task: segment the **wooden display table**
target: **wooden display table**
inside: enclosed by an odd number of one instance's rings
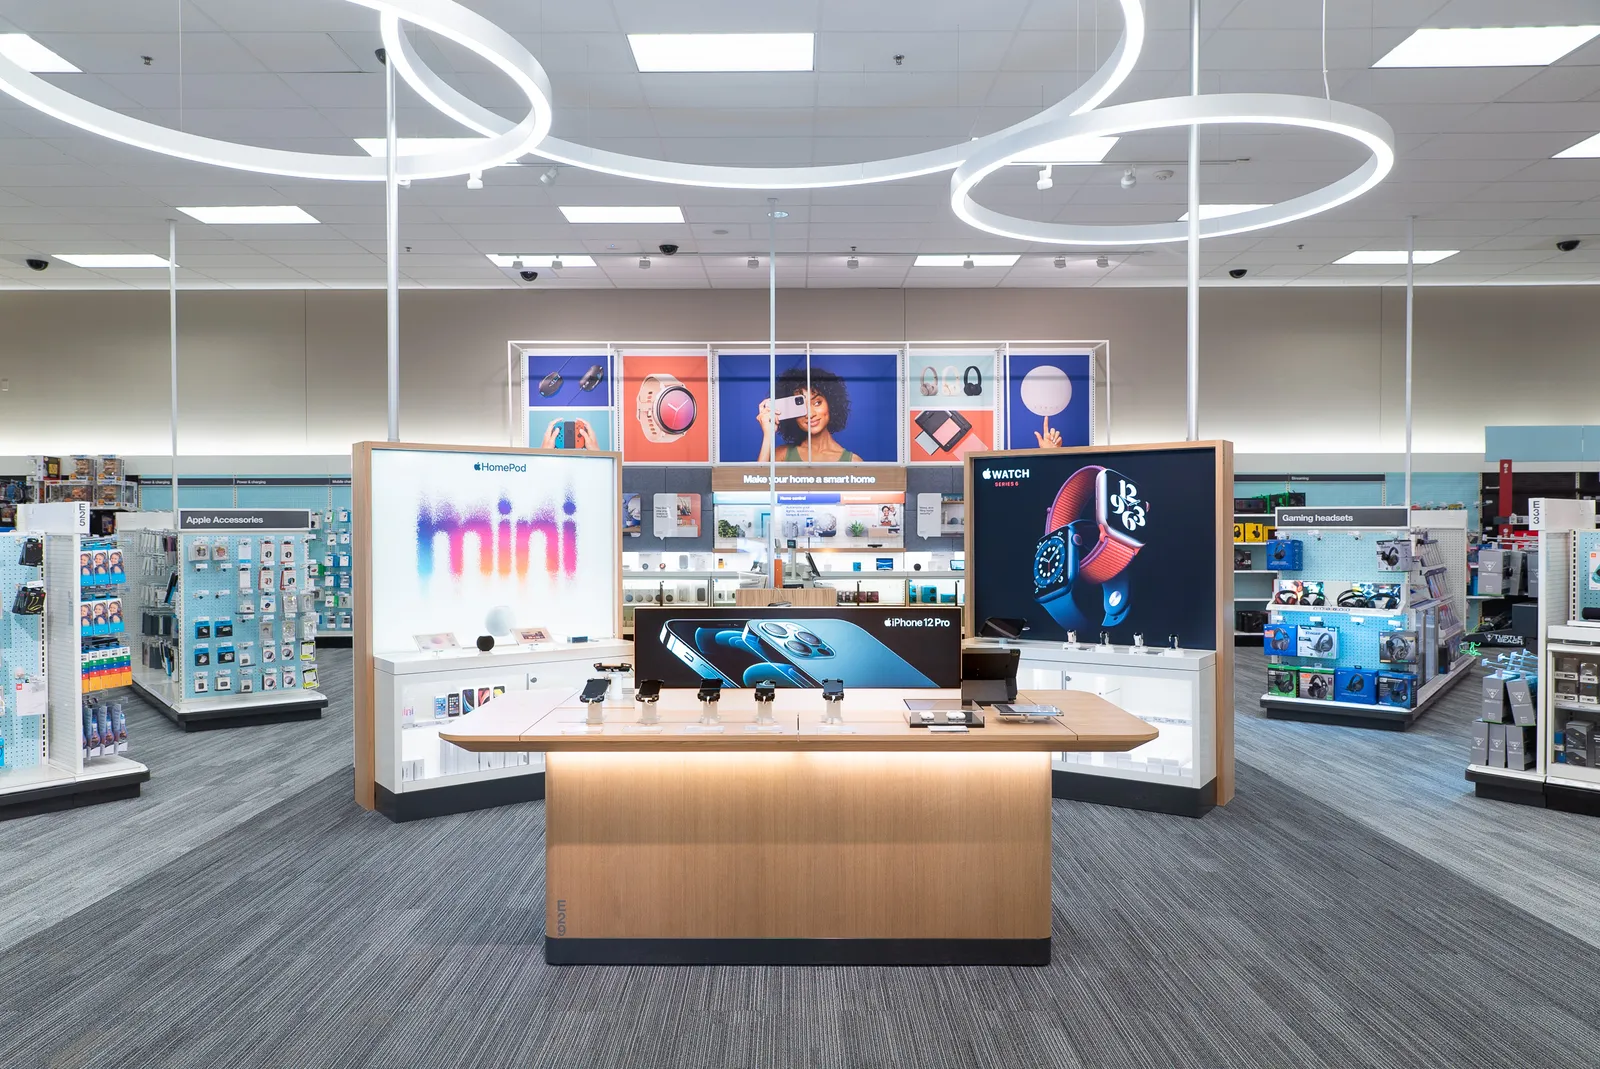
[[[1079,692],[1025,692],[1018,700],[1059,706],[1063,716],[1041,724],[988,723],[965,733],[934,733],[906,724],[904,699],[954,698],[952,691],[851,691],[844,698],[844,730],[827,726],[818,690],[779,690],[773,711],[776,727],[758,731],[752,691],[728,690],[719,704],[722,730],[698,725],[702,707],[692,691],[665,691],[659,704],[660,730],[640,730],[633,702],[610,702],[601,728],[589,728],[573,691],[509,693],[441,730],[440,738],[469,750],[546,752],[546,960],[553,964],[1048,964],[1051,938],[1051,754],[1064,751],[1126,751],[1158,737],[1155,728],[1095,696]]]

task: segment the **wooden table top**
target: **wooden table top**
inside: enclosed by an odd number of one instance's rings
[[[1073,751],[1124,752],[1157,738],[1158,729],[1097,696],[1077,691],[1027,691],[1019,694],[1018,703],[1053,705],[1063,710],[1059,717],[1040,723],[1003,723],[985,709],[985,726],[960,733],[913,728],[906,722],[904,699],[959,699],[954,690],[859,690],[847,692],[842,708],[843,730],[826,726],[820,693],[814,690],[779,690],[773,706],[774,729],[755,730],[756,711],[752,690],[725,690],[719,704],[722,730],[709,732],[698,724],[701,708],[693,690],[664,691],[656,709],[661,723],[656,730],[641,730],[633,701],[609,701],[604,707],[604,726],[594,730],[585,726],[586,710],[576,699],[577,691],[546,689],[509,693],[441,727],[440,738],[470,751],[767,751]]]

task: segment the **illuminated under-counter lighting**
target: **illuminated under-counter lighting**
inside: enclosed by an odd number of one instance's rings
[[[1200,209],[1200,216],[1201,220],[1224,217],[1272,206],[1267,204],[1201,204]],[[1187,222],[1190,217],[1186,210],[1178,221]]]
[[[0,33],[0,54],[30,73],[82,73],[79,68],[30,36],[22,33]]]
[[[590,255],[538,254],[486,254],[487,258],[496,266],[502,268],[542,268],[561,269],[565,267],[595,267],[596,263]]]
[[[1600,158],[1600,132],[1556,154],[1553,158],[1560,159],[1589,158]]]
[[[1544,66],[1553,63],[1600,34],[1600,25],[1564,26],[1422,28],[1417,30],[1374,64],[1374,68],[1406,68]]]
[[[980,254],[976,255],[956,254],[923,254],[917,256],[914,262],[915,267],[1010,267],[1015,265],[1020,258],[1020,254]]]
[[[1403,265],[1407,263],[1408,255],[1405,250],[1383,250],[1381,251],[1361,251],[1353,252],[1335,261],[1335,265]],[[1457,254],[1460,250],[1419,250],[1412,254],[1412,260],[1417,265],[1434,264]]]
[[[629,34],[628,39],[640,73],[681,72],[695,73],[716,72],[808,72],[814,69],[815,37],[813,33],[703,33],[699,34]]]
[[[569,223],[578,224],[614,223],[619,224],[681,224],[685,221],[681,208],[674,206],[561,206],[560,210]]]
[[[171,265],[168,260],[151,254],[61,254],[53,254],[53,259],[81,268],[105,270],[114,269],[156,268],[167,268]]]
[[[293,225],[318,224],[318,220],[298,206],[247,205],[241,206],[180,207],[176,209],[204,224],[211,225]]]

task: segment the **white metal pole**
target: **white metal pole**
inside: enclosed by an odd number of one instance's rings
[[[396,67],[385,58],[386,100],[386,159],[387,345],[387,433],[389,442],[399,441],[398,409],[399,405],[399,226],[396,95]]]
[[[777,198],[769,198],[769,404],[775,411],[776,395],[776,242]],[[769,455],[769,541],[771,548],[768,579],[770,588],[777,589],[777,562],[778,558],[777,537],[781,529],[778,520],[778,496],[776,480],[776,457],[780,439],[774,426],[772,449]]]
[[[1407,225],[1406,323],[1405,344],[1405,506],[1409,513],[1412,503],[1413,445],[1413,373],[1415,216],[1408,216]]]
[[[178,419],[179,407],[178,384],[178,320],[177,301],[176,220],[169,220],[169,309],[171,409],[170,413],[171,451],[171,484],[173,523],[174,531],[178,526],[178,496],[179,484],[178,461]]]
[[[1187,299],[1187,424],[1187,441],[1198,440],[1199,313],[1200,230],[1199,156],[1199,125],[1189,126],[1188,167]],[[1201,0],[1190,0],[1191,28],[1191,96],[1200,95],[1200,18]]]

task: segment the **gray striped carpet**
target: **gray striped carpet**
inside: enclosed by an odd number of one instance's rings
[[[1568,911],[1531,912],[1434,855],[1452,847],[1420,841],[1442,826],[1463,837],[1532,812],[1467,797],[1447,714],[1412,735],[1380,735],[1240,718],[1240,797],[1200,822],[1059,801],[1055,809],[1055,961],[1048,969],[552,968],[542,964],[542,806],[538,803],[397,826],[353,806],[349,770],[291,784],[268,806],[270,775],[244,786],[211,783],[185,800],[195,822],[215,820],[206,799],[218,791],[236,817],[226,829],[146,866],[136,837],[101,848],[102,868],[135,866],[134,875],[85,890],[83,904],[0,952],[0,1067],[610,1067],[995,1067],[1594,1066],[1600,1059],[1595,947],[1570,929]],[[1399,754],[1384,766],[1347,765],[1343,798],[1423,768],[1422,799],[1401,799],[1427,819],[1380,830],[1382,801],[1342,809],[1319,797],[1329,787],[1310,772],[1367,752]],[[1541,812],[1521,829],[1542,838],[1525,882],[1537,882],[1564,842],[1592,854],[1600,824]],[[1,869],[33,871],[39,850],[74,855],[78,840],[45,841],[39,817],[0,826]],[[212,766],[259,731],[292,751],[294,729],[326,730],[322,723],[178,737],[187,746],[214,746]],[[202,773],[175,759],[151,781],[182,797],[181,775]],[[108,833],[150,801],[100,807]],[[72,898],[68,884],[33,883],[35,898]],[[30,853],[16,852],[15,827],[29,826]],[[1589,883],[1586,912],[1600,911],[1600,883]]]

